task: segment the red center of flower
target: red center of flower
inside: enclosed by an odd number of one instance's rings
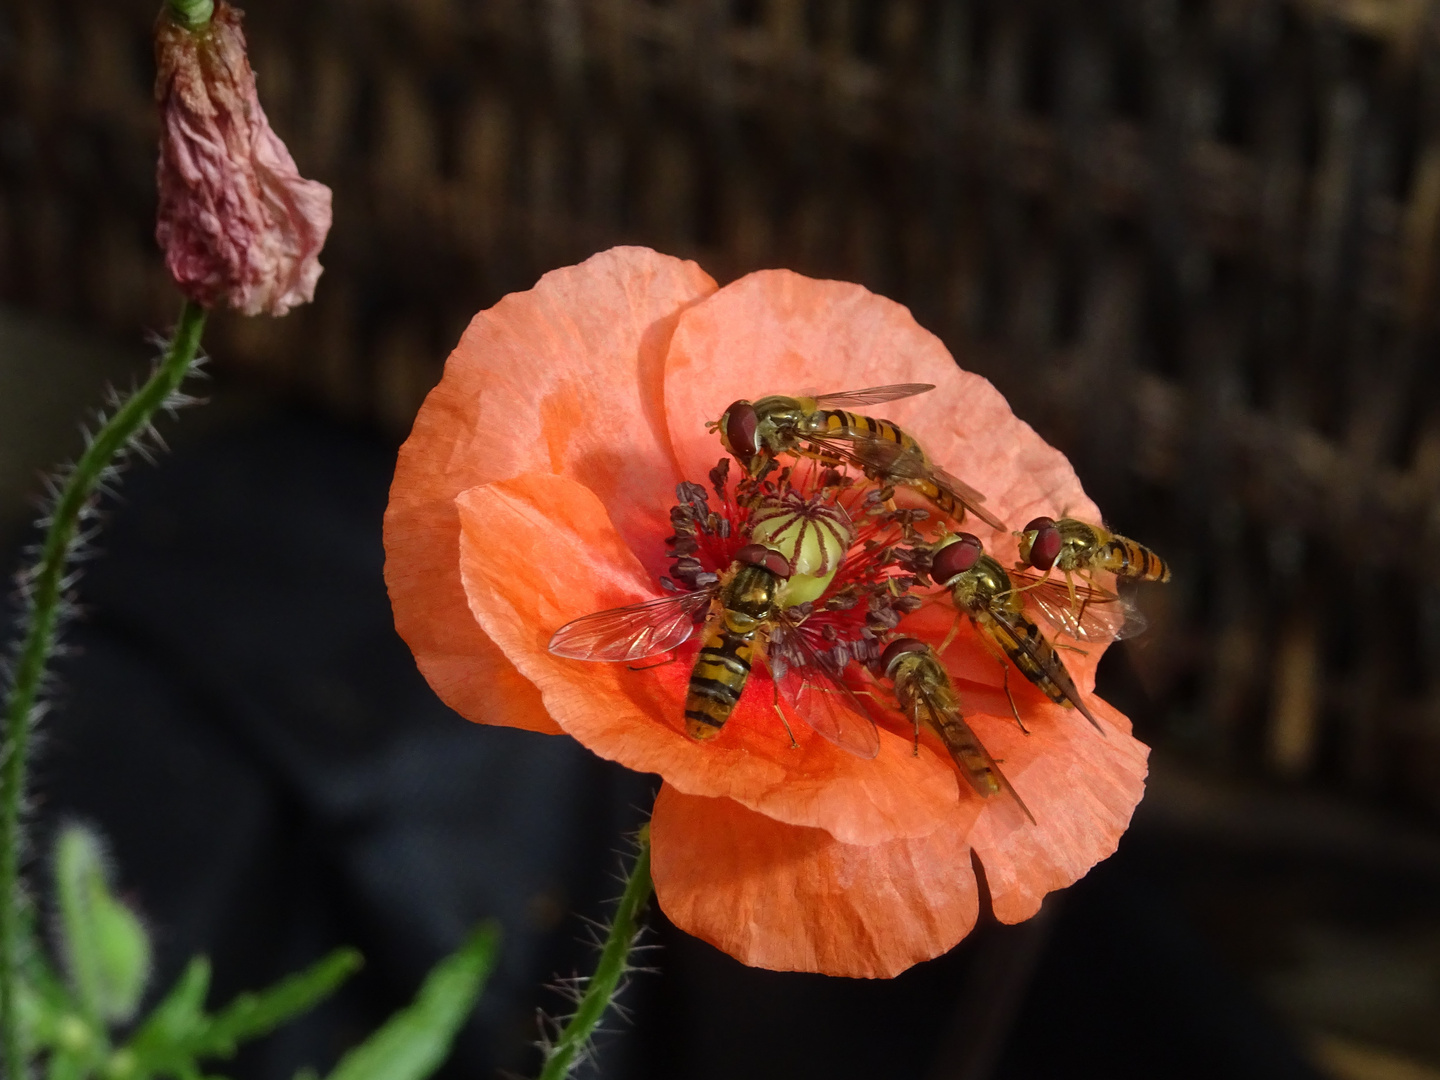
[[[851,659],[871,667],[878,661],[883,644],[881,638],[897,626],[904,615],[920,606],[921,598],[906,595],[915,578],[902,574],[887,555],[887,544],[900,539],[903,526],[884,510],[872,483],[860,482],[835,469],[808,463],[780,470],[773,478],[758,481],[745,476],[731,485],[729,459],[722,459],[709,475],[711,490],[687,481],[677,485],[677,502],[669,514],[676,533],[667,539],[673,565],[661,585],[672,591],[693,591],[713,586],[736,561],[766,566],[765,553],[790,569],[792,555],[754,542],[751,536],[757,525],[792,519],[805,526],[851,539],[820,598],[787,609],[811,648],[842,673]],[[803,648],[778,628],[771,636],[769,654],[773,667],[800,666],[808,662]]]

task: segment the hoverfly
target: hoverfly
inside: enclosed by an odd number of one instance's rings
[[[1019,555],[1022,563],[1047,573],[1056,567],[1069,578],[1076,573],[1089,574],[1096,570],[1108,571],[1118,577],[1141,582],[1169,582],[1171,575],[1170,568],[1158,554],[1138,542],[1111,532],[1099,526],[1063,516],[1058,520],[1043,516],[1031,520],[1017,536]]]
[[[1078,710],[1103,735],[1103,729],[1084,701],[1054,647],[1026,611],[1026,593],[1016,587],[1000,563],[985,553],[979,539],[970,533],[959,533],[933,552],[929,573],[934,582],[947,588],[958,611],[965,613],[986,642],[1009,658],[1020,672],[1057,704]],[[1008,668],[1004,668],[1006,675],[1006,691],[1008,696]],[[1024,726],[1015,710],[1016,722]]]
[[[1093,582],[1094,571],[1106,571],[1127,582],[1168,582],[1171,569],[1157,553],[1133,540],[1088,523],[1064,516],[1057,520],[1044,516],[1033,519],[1017,535],[1019,570],[1037,569],[1044,577],[1022,574],[1029,583],[1021,586],[1022,590],[1033,590],[1036,604],[1057,628],[1081,640],[1094,641],[1133,636],[1145,628],[1145,620],[1131,601]],[[1055,568],[1065,576],[1062,588],[1048,577]],[[1087,577],[1089,586],[1076,586],[1075,575]]]
[[[964,719],[957,694],[947,672],[931,647],[914,638],[899,638],[889,644],[879,660],[879,671],[891,682],[902,709],[914,726],[917,738],[921,723],[928,724],[939,736],[971,788],[984,799],[1004,791],[1010,795],[1033,824],[1036,819]]]
[[[791,574],[790,563],[780,552],[755,543],[737,550],[730,567],[706,588],[590,614],[563,625],[548,642],[551,654],[589,661],[631,662],[670,652],[689,639],[703,620],[704,633],[688,684],[684,707],[686,731],[693,739],[708,740],[718,735],[739,701],[748,680],[757,643],[768,651],[770,639],[781,631],[805,659],[804,665],[771,664],[778,696],[783,696],[793,712],[823,737],[862,758],[875,758],[880,746],[875,724],[851,689],[840,680],[841,672],[805,639],[799,620],[786,611],[786,586]]]
[[[997,530],[1008,531],[1008,526],[983,507],[985,496],[932,462],[916,440],[891,422],[846,410],[914,396],[935,389],[932,384],[906,383],[807,397],[769,396],[756,401],[736,400],[712,426],[719,431],[722,443],[752,477],[760,475],[781,452],[852,464],[883,483],[911,487],[958,524],[968,510]]]

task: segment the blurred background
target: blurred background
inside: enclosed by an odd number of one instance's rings
[[[251,0],[246,23],[265,108],[306,174],[335,188],[335,222],[315,303],[280,320],[214,319],[211,404],[182,418],[172,460],[134,474],[82,594],[88,607],[40,773],[42,822],[80,813],[111,832],[128,886],[162,935],[161,977],[193,947],[215,952],[222,985],[249,986],[346,939],[372,957],[366,977],[323,1016],[236,1067],[262,1077],[324,1055],[411,991],[421,972],[482,915],[505,916],[513,946],[452,1075],[528,1069],[538,979],[587,963],[573,913],[598,915],[621,831],[639,820],[651,786],[539,736],[475,731],[433,700],[388,623],[378,531],[394,451],[470,315],[548,270],[621,242],[694,258],[721,282],[770,265],[858,282],[904,303],[1073,462],[1112,525],[1172,560],[1176,580],[1143,596],[1152,628],[1107,657],[1101,684],[1155,747],[1153,782],[1120,853],[1024,928],[983,927],[954,954],[883,986],[750,973],[659,924],[661,970],[633,990],[634,1025],[602,1045],[601,1076],[1316,1076],[1362,1080],[1440,1079],[1440,583],[1430,562],[1440,541],[1440,6],[1427,0],[805,0]],[[73,421],[107,377],[125,383],[145,368],[142,331],[166,329],[179,303],[153,242],[152,0],[0,0],[0,527],[18,548],[40,468],[78,446]]]

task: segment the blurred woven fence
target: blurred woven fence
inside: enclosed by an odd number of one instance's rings
[[[1149,733],[1229,769],[1312,780],[1440,810],[1440,590],[1430,556],[1440,550],[1440,377],[1435,360],[1440,220],[1440,12],[1427,0],[1098,0],[1094,3],[908,0],[251,0],[249,31],[266,107],[306,172],[336,188],[336,222],[317,304],[280,321],[222,322],[214,352],[346,412],[402,430],[470,314],[546,270],[623,240],[695,257],[722,280],[765,265],[860,281],[905,303],[1072,458],[1115,526],[1172,556],[1179,580],[1146,594],[1153,630],[1130,657],[1155,706]],[[154,125],[149,106],[151,0],[2,0],[0,20],[0,294],[11,303],[132,333],[136,322],[165,326],[175,303],[152,242]]]

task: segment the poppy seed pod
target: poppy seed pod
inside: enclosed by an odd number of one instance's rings
[[[157,76],[155,91],[162,126],[157,177],[159,199],[156,234],[171,274],[186,297],[206,307],[227,306],[248,315],[280,315],[312,298],[321,269],[317,258],[331,224],[331,191],[323,184],[302,178],[290,153],[271,128],[259,101],[241,26],[241,12],[219,0],[209,21],[194,29],[180,23],[167,7],[158,18],[155,33]]]

